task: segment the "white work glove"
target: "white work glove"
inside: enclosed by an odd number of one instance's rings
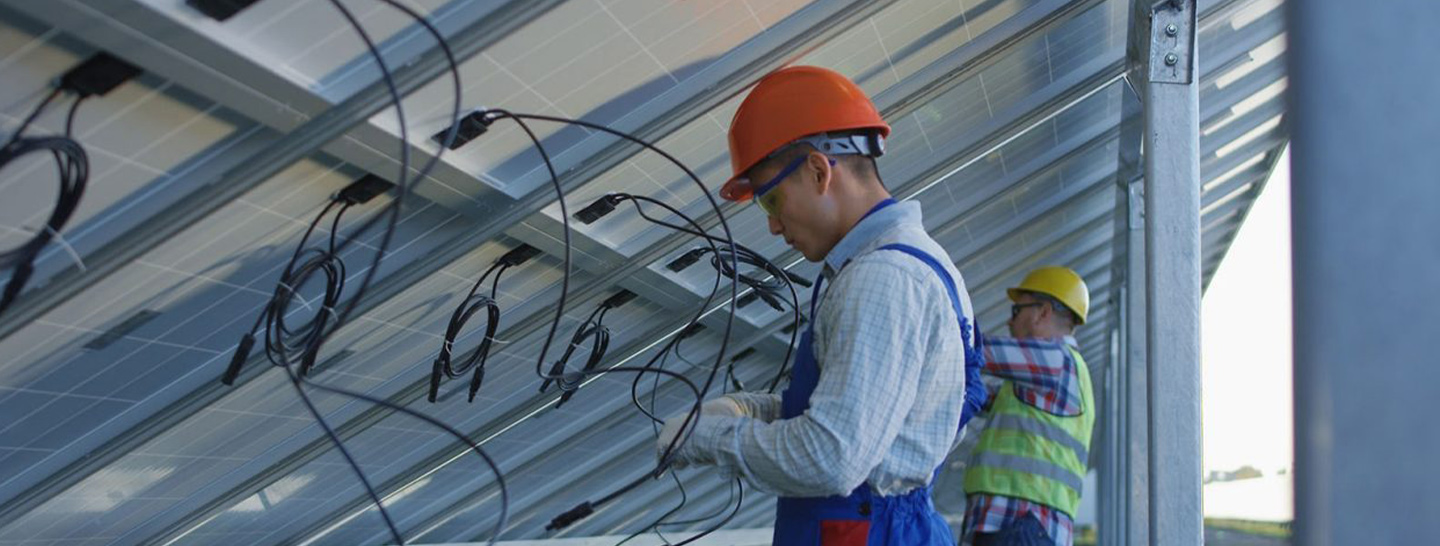
[[[700,410],[701,415],[708,416],[744,417],[748,415],[743,406],[728,396],[721,396],[702,403]],[[662,456],[669,445],[681,431],[681,426],[690,412],[689,411],[673,416],[666,420],[657,437],[657,457]],[[684,464],[677,460],[675,466],[683,469]],[[695,424],[692,420],[691,427]]]

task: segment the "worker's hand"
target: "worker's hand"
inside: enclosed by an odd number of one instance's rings
[[[743,406],[729,396],[721,396],[705,402],[701,407],[701,411],[702,415],[741,417],[749,417]]]
[[[744,417],[748,416],[743,406],[728,396],[721,396],[702,403],[700,410],[702,416],[709,416]],[[673,416],[666,420],[657,437],[657,456],[663,456],[670,444],[681,431],[681,426],[689,415],[689,411]],[[684,467],[683,461],[676,459],[673,466],[680,468]],[[691,427],[695,424],[692,420]]]

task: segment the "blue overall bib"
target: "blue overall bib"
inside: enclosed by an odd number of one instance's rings
[[[778,499],[773,544],[780,545],[828,546],[931,545],[953,546],[956,542],[946,523],[935,510],[931,498],[931,486],[927,485],[901,495],[885,496],[874,494],[866,482],[846,496],[804,498],[782,497]],[[985,402],[986,393],[979,376],[982,354],[970,341],[970,326],[965,317],[954,281],[936,259],[923,251],[909,245],[891,244],[880,248],[905,252],[925,262],[942,278],[960,323],[966,352],[966,384],[965,401],[959,426],[961,430]],[[819,371],[813,350],[813,325],[823,277],[817,279],[812,295],[810,327],[802,334],[789,385],[782,394],[782,418],[789,419],[802,415],[809,408],[809,399],[818,383]],[[895,202],[888,198],[870,211],[867,216]]]

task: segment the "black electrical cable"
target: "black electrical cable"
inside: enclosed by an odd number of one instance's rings
[[[743,505],[744,499],[744,488],[739,478],[735,478],[737,485],[739,486],[735,506],[731,512],[726,518],[710,528],[674,545],[675,546],[683,546],[697,541],[713,533],[731,522],[738,513]]]
[[[565,266],[560,302],[536,364],[536,373],[543,379],[562,379],[543,371],[546,355],[563,316],[564,299],[568,291],[570,261],[569,213],[564,200],[563,189],[546,149],[524,120],[531,119],[578,125],[608,133],[633,142],[659,154],[679,167],[699,186],[717,214],[733,259],[735,244],[722,210],[705,188],[703,182],[686,166],[671,155],[648,142],[628,134],[596,124],[565,118],[528,114],[515,114],[502,109],[489,110],[486,120],[487,124],[499,119],[509,119],[517,123],[532,141],[541,155],[560,201],[566,251]],[[682,374],[654,368],[651,364],[670,349],[679,338],[674,338],[644,367],[613,367],[608,369],[577,372],[581,377],[615,372],[660,373],[679,379],[693,390],[697,399],[681,426],[682,433],[677,435],[663,452],[655,470],[647,473],[593,502],[585,502],[555,518],[546,528],[552,530],[562,528],[591,514],[595,508],[633,490],[647,481],[660,477],[668,467],[677,446],[688,438],[694,427],[690,425],[699,417],[700,406],[714,381],[722,364],[734,318],[736,287],[732,282],[729,315],[715,363],[703,387],[698,389]],[[706,302],[691,321],[692,325],[698,323],[710,301],[708,297]],[[701,230],[700,226],[694,225],[695,230]]]
[[[555,407],[557,409],[570,400],[581,385],[586,373],[594,371],[603,360],[608,350],[611,332],[603,323],[605,315],[612,307],[608,301],[598,306],[585,321],[576,330],[561,357],[553,364],[548,378],[543,381],[539,389],[543,394],[554,381],[563,392]],[[567,372],[567,364],[574,352],[587,338],[591,340],[591,348],[585,364],[579,372]]]
[[[737,489],[743,491],[743,483],[738,478],[734,481],[729,483],[727,489],[727,501],[718,509],[714,513],[695,517],[686,520],[668,521],[663,521],[657,524],[665,526],[680,525],[691,525],[699,523],[719,517],[726,511],[735,500]]]
[[[791,274],[776,265],[772,262],[747,248],[745,254],[733,257],[729,263],[718,254],[712,255],[711,265],[720,273],[747,285],[771,306],[780,311],[784,310],[780,302],[788,303],[792,314],[792,324],[796,326],[791,330],[786,352],[782,359],[775,376],[771,381],[766,392],[773,394],[787,373],[798,339],[799,326],[802,318],[797,292]],[[733,263],[737,261],[760,269],[771,275],[771,280],[765,280],[738,273],[731,269]],[[782,300],[775,295],[781,287],[787,289],[791,297],[788,301]],[[733,375],[733,360],[730,364],[730,370]],[[701,251],[709,251],[702,247]]]
[[[757,252],[736,242],[733,249],[717,249],[713,244],[690,251],[696,259],[707,252],[712,253],[712,266],[716,268],[718,274],[747,285],[758,293],[771,305],[783,311],[778,304],[781,300],[773,294],[783,285],[790,293],[790,305],[796,327],[792,329],[786,353],[766,392],[773,393],[783,379],[788,369],[790,359],[796,346],[801,315],[797,292],[792,284],[796,282],[809,286],[808,282],[778,266]],[[724,241],[697,228],[694,229],[655,218],[645,212],[641,202],[656,205],[685,220],[693,226],[695,222],[677,209],[661,201],[649,197],[625,193],[612,193],[607,196],[612,205],[627,201],[633,204],[639,216],[651,223],[711,241]],[[761,269],[771,276],[774,280],[766,280],[738,273],[736,263],[743,263]]]
[[[272,364],[282,368],[308,411],[346,461],[375,505],[397,544],[404,544],[403,538],[372,484],[347,448],[302,387],[323,341],[329,321],[343,291],[344,273],[343,261],[335,253],[340,218],[351,204],[336,199],[329,202],[309,225],[284,271],[272,297],[258,321],[264,326],[265,354]],[[325,274],[325,290],[320,308],[312,319],[301,327],[291,329],[284,320],[300,287],[316,272]],[[328,244],[323,248],[305,248],[310,235],[337,204],[342,208],[336,212]],[[292,356],[297,350],[300,354],[299,372],[295,371]],[[249,343],[242,341],[242,352]]]
[[[308,376],[315,362],[321,344],[331,324],[331,320],[344,288],[345,274],[345,263],[334,253],[335,243],[339,220],[351,205],[343,204],[335,215],[327,249],[305,248],[305,240],[338,201],[331,201],[311,224],[277,285],[270,302],[261,318],[265,327],[265,349],[272,362],[289,362],[291,353],[300,352],[300,377]],[[324,294],[320,301],[320,309],[312,319],[299,328],[292,328],[286,321],[287,310],[300,288],[316,273],[324,274]]]
[[[500,317],[500,308],[497,301],[499,280],[504,271],[511,266],[497,260],[474,284],[461,304],[455,309],[447,326],[441,349],[433,365],[429,401],[435,403],[441,377],[458,378],[473,368],[474,372],[469,390],[468,399],[471,403],[483,382],[486,361],[498,330]],[[453,364],[453,349],[456,340],[460,335],[466,322],[481,310],[485,310],[487,321],[484,335],[478,346],[458,367]],[[476,293],[493,272],[494,277],[489,296]]]
[[[615,544],[614,546],[620,546],[651,530],[667,545],[672,544],[659,530],[660,526],[692,525],[719,517],[726,511],[735,500],[736,494],[736,486],[739,485],[743,496],[743,485],[738,478],[727,487],[727,501],[714,513],[685,520],[673,521],[664,521],[686,507],[688,500],[688,495],[682,481],[674,471],[669,472],[681,495],[680,503],[666,512],[650,524],[641,528]]]
[[[59,191],[55,205],[44,226],[27,242],[15,248],[0,253],[0,267],[11,267],[11,274],[0,296],[0,316],[16,301],[34,271],[34,261],[51,240],[56,237],[77,209],[85,190],[89,175],[89,161],[83,146],[72,138],[75,118],[79,107],[86,97],[78,97],[73,103],[67,115],[64,136],[36,137],[24,137],[24,132],[65,89],[57,86],[36,106],[0,149],[0,170],[22,157],[33,153],[48,152],[55,160],[59,181]]]
[[[688,520],[671,522],[665,520],[682,510],[688,503],[688,495],[679,477],[672,468],[670,472],[681,495],[680,502],[673,508],[658,518],[652,523],[640,529],[615,545],[620,546],[649,530],[653,530],[656,535],[666,544],[670,544],[669,539],[664,536],[658,528],[662,525],[676,525],[697,523],[717,517],[724,512],[726,507],[734,500],[735,487],[727,488],[730,496],[724,505],[714,514]],[[648,411],[640,405],[635,389],[641,376],[637,375],[636,380],[632,387],[632,400],[642,413],[652,418],[652,429],[658,440],[660,430],[658,420],[654,416],[657,395],[659,388],[657,375],[650,394],[650,407]],[[680,360],[690,363],[680,351],[682,346],[677,342],[674,346],[673,353]],[[737,479],[735,484],[739,486],[743,496],[743,483]],[[658,366],[662,369],[666,359],[662,358]],[[725,523],[722,522],[709,531],[713,532]]]
[[[642,534],[648,529],[653,529],[655,533],[666,545],[671,543],[659,530],[659,525],[673,525],[695,523],[717,517],[724,512],[734,498],[734,488],[729,489],[731,497],[715,514],[680,522],[666,522],[667,518],[683,509],[688,504],[688,496],[676,473],[672,469],[670,473],[675,480],[681,495],[681,500],[677,505],[650,525],[639,530],[616,545],[618,546]],[[639,379],[642,377],[638,375],[632,386],[632,400],[640,412],[652,418],[652,428],[658,440],[659,432],[659,419],[654,416],[655,409],[659,387],[657,374],[650,393],[650,407],[648,411],[639,403],[637,391]],[[681,352],[682,338],[674,344],[672,352],[677,358],[695,367]],[[724,525],[723,521],[701,535],[706,535]],[[663,368],[670,352],[666,352],[666,358],[661,359],[657,367]],[[743,500],[743,483],[737,479],[736,483],[740,488]],[[719,274],[717,270],[717,284]]]
[[[400,134],[401,150],[400,172],[397,181],[399,192],[395,200],[389,204],[389,217],[374,259],[356,293],[335,319],[336,327],[345,323],[368,289],[393,238],[402,208],[412,180],[409,176],[410,160],[408,132],[401,97],[392,74],[375,44],[353,14],[337,0],[330,1],[357,32],[380,69],[396,112]],[[379,405],[413,416],[441,429],[465,443],[480,456],[495,475],[501,495],[501,507],[491,544],[497,542],[501,533],[508,523],[509,496],[503,475],[498,466],[473,440],[442,422],[416,411],[365,395],[315,383],[296,375],[286,366],[287,374],[299,379],[295,384],[297,391],[301,391],[300,382],[318,389]],[[380,0],[385,3],[407,14],[419,24],[435,39],[445,55],[452,78],[454,101],[452,105],[451,124],[438,150],[420,170],[414,179],[423,179],[437,165],[441,155],[455,139],[459,128],[460,106],[463,101],[458,64],[443,35],[419,13],[393,0]],[[389,516],[381,500],[354,461],[350,460],[352,468],[356,472],[397,543],[404,544],[403,538]],[[343,450],[343,443],[327,426],[327,433],[332,442]],[[356,232],[363,233],[381,216],[377,215]],[[323,424],[323,417],[307,402],[312,415]]]
[[[400,93],[391,72],[373,41],[351,12],[337,0],[332,3],[359,35],[379,68],[398,118],[401,144],[400,171],[397,179],[398,195],[389,205],[388,222],[375,256],[356,293],[340,312],[334,312],[343,283],[343,263],[337,254],[357,238],[354,234],[337,247],[335,241],[339,220],[337,216],[328,251],[319,251],[299,267],[295,266],[314,223],[310,227],[287,268],[277,292],[281,305],[270,304],[276,318],[282,317],[300,282],[317,270],[325,272],[327,282],[326,305],[311,324],[294,331],[284,326],[283,319],[270,321],[276,326],[267,327],[267,353],[284,369],[308,410],[352,468],[398,544],[404,544],[404,540],[374,488],[336,434],[310,400],[301,385],[383,406],[415,417],[441,429],[465,443],[482,458],[495,475],[501,494],[501,508],[491,544],[497,541],[508,520],[508,490],[498,465],[470,438],[441,422],[416,411],[362,394],[309,381],[303,372],[296,374],[289,359],[290,344],[285,343],[287,332],[299,334],[311,364],[327,334],[325,325],[331,333],[345,323],[368,289],[393,238],[410,184],[410,160],[408,135]],[[440,150],[424,165],[415,178],[423,179],[437,164],[443,151],[456,138],[462,97],[458,64],[444,38],[423,16],[392,0],[380,0],[412,17],[436,39],[448,62],[454,89],[451,126],[443,138]],[[253,333],[246,335],[226,376],[226,383],[231,382],[254,341]],[[370,219],[355,233],[364,233],[386,214],[382,213]],[[272,345],[268,338],[273,336],[280,342]],[[335,204],[330,203],[320,217]]]

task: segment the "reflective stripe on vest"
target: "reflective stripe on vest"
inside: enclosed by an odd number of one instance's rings
[[[1013,430],[1042,437],[1070,448],[1075,454],[1078,461],[1088,461],[1088,450],[1086,446],[1064,429],[1024,415],[1002,414],[992,417],[986,427],[991,428]]]
[[[976,455],[974,464],[980,466],[989,466],[1010,469],[1032,474],[1057,481],[1077,491],[1083,490],[1083,477],[1078,476],[1069,470],[1051,462],[1027,457],[990,452],[981,452]]]
[[[1076,365],[1081,397],[1081,414],[1074,416],[1058,416],[1029,405],[1015,395],[1014,384],[1008,381],[1002,386],[990,411],[990,421],[982,432],[973,463],[966,471],[964,486],[966,494],[986,494],[1023,499],[1049,506],[1073,516],[1078,508],[1088,456],[1088,447],[1094,423],[1093,393],[1089,373],[1083,359],[1073,347],[1067,347]]]

